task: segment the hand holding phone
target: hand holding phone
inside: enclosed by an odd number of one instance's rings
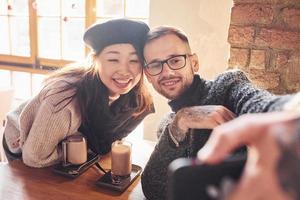
[[[230,193],[231,189],[234,187],[235,183],[240,177],[247,158],[246,153],[241,153],[241,154],[230,157],[223,162],[217,165],[197,164],[194,159],[186,158],[181,158],[177,159],[170,164],[168,170],[168,200],[183,200],[187,199],[192,200],[200,200],[222,199]]]

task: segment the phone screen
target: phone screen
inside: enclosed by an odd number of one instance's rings
[[[172,162],[169,167],[168,172],[168,200],[183,200],[187,199],[192,200],[197,199],[206,200],[219,199],[223,199],[231,190],[234,186],[236,182],[240,177],[244,167],[247,158],[246,154],[242,155],[233,157],[235,158],[230,158],[219,164],[215,165],[196,165],[193,159],[184,158],[180,158]]]

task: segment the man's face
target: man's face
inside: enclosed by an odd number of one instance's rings
[[[197,56],[195,54],[186,57],[186,63],[185,67],[177,70],[173,70],[165,63],[164,63],[162,72],[156,76],[152,76],[146,73],[146,76],[148,80],[153,86],[156,91],[170,100],[176,99],[178,97],[192,84],[193,81],[194,73],[199,69]],[[190,49],[189,51],[188,45],[175,35],[173,34],[169,34],[153,40],[146,44],[144,51],[144,56],[147,64],[158,61],[162,61],[177,55],[190,54]]]

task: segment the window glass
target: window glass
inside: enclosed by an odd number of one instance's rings
[[[0,70],[0,81],[1,79],[0,83],[0,87],[9,87],[11,84],[11,80],[10,71],[8,70]]]
[[[63,59],[66,60],[79,60],[84,58],[85,56],[85,50],[83,40],[83,36],[85,28],[84,25],[84,19],[78,18],[72,18],[67,21],[63,23],[63,32],[62,30],[63,37],[62,35]]]
[[[96,12],[97,22],[100,23],[104,22],[113,18],[118,18],[122,17],[143,21],[148,24],[149,12],[149,1],[151,0],[117,0],[113,1],[109,0],[97,0],[96,3],[97,7]]]
[[[60,0],[37,0],[36,3],[37,11],[37,15],[40,16],[60,16]]]
[[[9,41],[10,41],[9,36],[8,19],[8,17],[4,16],[0,16],[0,31],[1,35],[0,40],[0,54],[10,54]]]
[[[62,6],[62,15],[70,17],[84,17],[85,15],[85,1],[83,0],[64,0]]]
[[[39,57],[45,58],[60,59],[61,57],[60,38],[61,40],[60,33],[60,19],[58,18],[39,18],[38,27],[38,31]]]
[[[7,15],[8,14],[7,10],[8,12],[8,7],[7,0],[0,0],[0,16],[3,15]]]
[[[124,1],[122,0],[98,0],[97,3],[97,7],[96,12],[98,17],[120,17],[124,16]]]
[[[29,31],[28,4],[28,0],[12,0],[8,1],[4,0],[0,0],[0,30],[1,34],[0,41],[1,46],[0,49],[0,54],[4,54],[30,57],[30,48]]]
[[[29,32],[29,28],[28,23],[29,25],[29,21],[28,17],[11,17],[10,20],[10,24],[11,32],[10,30],[11,36],[11,51],[12,55],[22,56],[26,56],[29,57],[30,55],[30,49]]]
[[[53,5],[50,6],[48,2],[42,0],[38,2],[39,7],[42,7],[39,12],[38,23],[38,32],[39,40],[38,44],[39,48],[39,57],[44,58],[56,59],[61,60],[79,60],[84,58],[85,54],[85,50],[83,41],[82,37],[85,29],[85,0],[63,0],[59,1],[55,0]],[[45,8],[46,10],[46,6],[51,7],[49,12],[44,13],[40,11]]]
[[[15,71],[11,74],[13,74],[13,86],[15,90],[15,98],[25,100],[30,98],[31,94],[30,90],[31,90],[30,78],[30,73],[22,72],[17,72]]]
[[[149,16],[149,0],[126,0],[126,15],[127,17],[138,18],[148,18]]]
[[[11,7],[10,14],[16,16],[28,16],[28,0],[10,0],[9,2]],[[2,1],[4,0],[0,0]]]

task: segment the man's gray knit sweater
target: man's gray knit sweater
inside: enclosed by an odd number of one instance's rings
[[[223,105],[238,116],[247,113],[267,112],[272,111],[281,110],[284,104],[292,98],[292,95],[280,96],[273,95],[266,91],[255,88],[250,82],[243,72],[239,71],[229,71],[220,75],[213,81],[207,81],[202,79],[197,75],[195,75],[192,85],[178,98],[168,103],[175,113],[180,109],[184,107],[206,105]],[[161,200],[166,198],[167,172],[168,165],[175,159],[182,157],[194,156],[197,151],[204,145],[210,135],[210,131],[206,130],[203,130],[203,134],[191,135],[177,148],[173,143],[169,135],[167,127],[172,120],[174,113],[171,113],[162,121],[158,129],[159,140],[146,166],[142,175],[142,186],[145,196],[150,200]]]

